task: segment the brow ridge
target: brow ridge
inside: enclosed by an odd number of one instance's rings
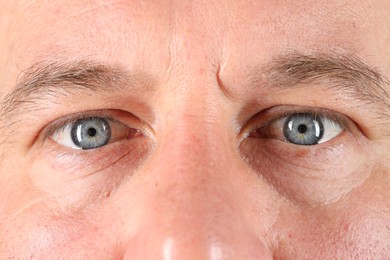
[[[142,81],[147,77],[142,74],[131,74],[119,66],[109,66],[90,61],[83,60],[83,61],[64,62],[60,61],[45,63],[47,62],[39,62],[34,64],[21,72],[16,85],[14,89],[2,99],[0,111],[3,118],[10,118],[27,109],[27,111],[38,108],[37,102],[48,100],[48,97],[66,96],[73,91],[77,91],[86,94],[93,94],[104,91],[105,92],[115,91],[125,88],[131,92],[130,86],[142,85],[146,90],[149,84],[139,84],[142,77]]]
[[[384,76],[379,70],[364,63],[361,58],[353,54],[337,54],[319,53],[308,55],[297,53],[291,53],[291,54],[279,56],[274,59],[263,67],[261,75],[252,78],[253,82],[270,85],[268,86],[281,89],[302,85],[309,85],[315,83],[322,83],[338,91],[342,91],[366,101],[370,101],[384,105],[390,109],[390,95],[386,88],[390,83],[389,79]]]

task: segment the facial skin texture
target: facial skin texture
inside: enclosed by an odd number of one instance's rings
[[[388,103],[390,68],[390,1],[379,1],[288,1],[261,0],[224,1],[79,1],[9,1],[1,0],[0,5],[0,78],[1,111],[0,178],[0,250],[2,259],[337,259],[386,259],[390,257],[390,107]],[[344,131],[327,142],[309,146],[294,145],[257,131],[282,114],[303,111],[326,111],[326,115],[339,115],[345,122]],[[57,143],[50,137],[65,119],[85,115],[111,117],[127,127],[138,130],[138,134],[92,150],[76,150]]]

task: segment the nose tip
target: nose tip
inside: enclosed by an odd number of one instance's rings
[[[208,259],[212,260],[227,259],[273,259],[271,253],[261,241],[255,237],[242,234],[237,234],[229,239],[231,241],[225,241],[220,237],[213,237],[213,236],[194,239],[188,234],[183,234],[183,236],[167,236],[154,234],[153,230],[145,230],[145,233],[139,234],[129,243],[124,258],[125,260],[136,259],[161,259],[165,260],[188,259]]]
[[[268,249],[263,234],[258,233],[260,229],[252,227],[243,213],[243,208],[236,204],[233,196],[229,195],[225,189],[221,189],[210,194],[210,190],[200,190],[186,193],[180,188],[170,187],[169,190],[151,197],[152,201],[146,205],[147,211],[135,236],[127,242],[124,259],[272,259],[272,253]],[[185,190],[189,191],[188,186]]]

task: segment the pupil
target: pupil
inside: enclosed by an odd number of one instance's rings
[[[94,128],[89,128],[87,131],[88,135],[92,137],[93,137],[97,134],[97,130]]]
[[[305,125],[299,125],[298,128],[298,132],[302,134],[306,133],[307,131],[307,126]]]

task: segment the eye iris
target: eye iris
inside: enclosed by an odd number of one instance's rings
[[[72,127],[71,131],[71,135],[73,143],[78,147],[82,149],[94,149],[106,145],[110,141],[111,137],[111,129],[109,123],[104,118],[89,118],[81,119],[75,122]]]
[[[317,144],[321,139],[323,135],[324,129],[321,119],[318,117],[313,116],[309,114],[297,114],[287,118],[284,124],[283,128],[284,136],[288,142],[301,145],[312,145]]]

